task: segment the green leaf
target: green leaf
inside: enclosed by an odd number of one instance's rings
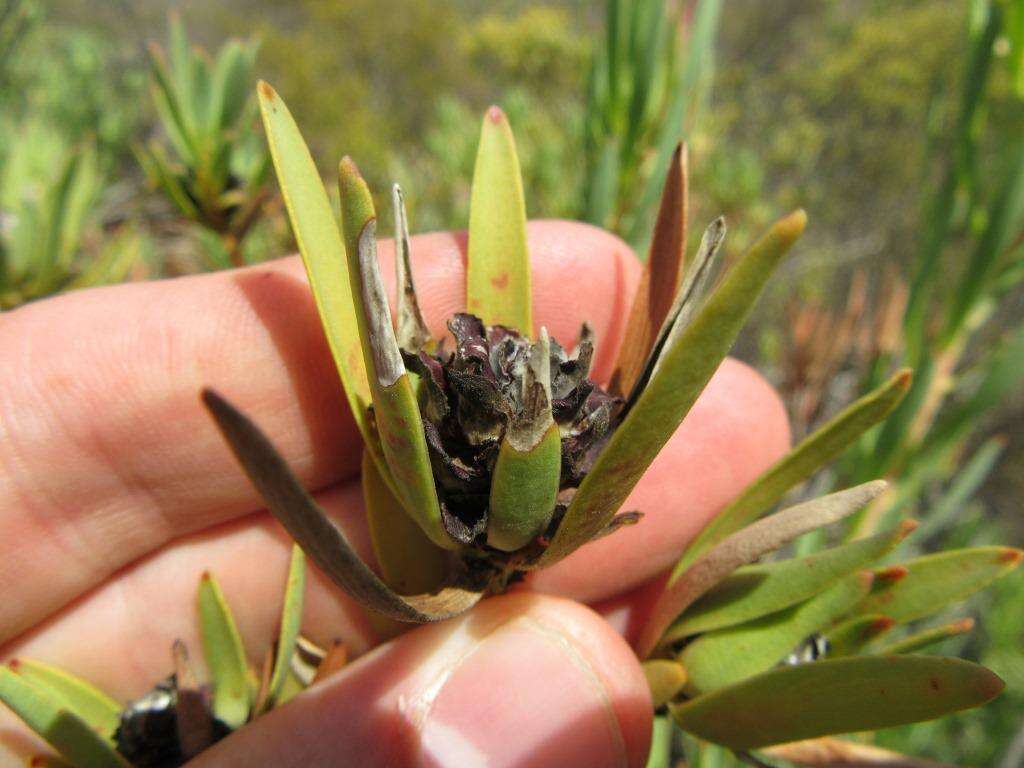
[[[654,718],[650,750],[645,768],[671,768],[671,762],[673,735],[674,726],[668,716],[658,715]]]
[[[656,710],[673,699],[682,689],[686,682],[687,676],[685,668],[676,661],[665,659],[647,660],[641,665],[651,693],[652,705]]]
[[[974,626],[974,619],[966,618],[961,620],[925,630],[908,636],[900,640],[880,648],[876,653],[883,655],[889,655],[915,653],[930,647],[950,638],[970,632]]]
[[[561,473],[561,433],[551,414],[550,341],[546,329],[542,327],[539,341],[531,346],[525,372],[523,412],[511,421],[504,435],[493,470],[488,509],[487,538],[491,546],[509,552],[519,550],[545,531],[555,509]]]
[[[957,659],[920,656],[871,656],[817,661],[813,663],[781,667],[669,709],[682,729],[708,740],[740,751],[825,735],[871,730],[928,720],[986,703],[1003,691],[1003,680],[984,667]]]
[[[828,631],[825,635],[829,648],[828,654],[830,658],[837,658],[858,654],[868,643],[892,629],[896,623],[892,618],[878,614],[868,614],[848,619],[840,623]]]
[[[716,690],[767,670],[777,664],[809,637],[851,610],[868,592],[872,578],[870,572],[862,572],[847,577],[820,594],[802,603],[747,623],[702,635],[687,645],[678,659],[687,671],[687,693],[692,695]]]
[[[402,621],[420,623],[444,619],[465,612],[481,598],[480,591],[447,586],[436,594],[407,597],[398,596],[359,559],[342,533],[327,517],[289,469],[286,463],[263,433],[245,416],[212,390],[204,390],[203,400],[242,467],[263,498],[269,510],[323,572],[359,603],[386,616]]]
[[[1017,567],[1024,558],[1024,551],[1003,546],[988,546],[950,551],[925,556],[897,566],[879,570],[873,590],[858,607],[857,613],[882,613],[901,623],[925,617],[966,598]]]
[[[530,263],[526,237],[526,220],[521,175],[512,132],[506,116],[497,106],[491,106],[483,120],[471,192],[467,273],[467,309],[489,325],[506,325],[528,336],[533,334]]]
[[[291,559],[284,597],[278,638],[273,669],[267,691],[266,703],[271,707],[277,703],[290,667],[301,625],[304,600],[306,567],[304,552],[295,544],[292,549]]]
[[[655,457],[677,428],[731,347],[767,280],[783,256],[803,231],[807,216],[798,210],[776,223],[765,237],[755,244],[732,269],[698,314],[660,361],[659,367],[623,422],[616,430],[574,496],[549,546],[536,564],[542,567],[555,563],[602,531],[628,496]]]
[[[130,768],[129,763],[114,750],[101,735],[57,701],[7,667],[0,667],[0,699],[32,730],[43,738],[66,759],[79,768]]]
[[[454,550],[458,545],[444,528],[418,401],[411,378],[406,370],[394,332],[386,294],[379,270],[375,233],[376,217],[369,189],[352,160],[344,158],[339,167],[339,183],[342,225],[348,262],[352,299],[356,309],[357,325],[374,408],[374,422],[392,482],[391,487],[405,509],[437,546]]]
[[[368,409],[371,399],[369,382],[363,360],[356,310],[349,275],[345,249],[324,187],[308,149],[288,109],[272,87],[261,81],[258,87],[260,108],[273,162],[294,233],[306,270],[322,324],[354,418],[369,449],[379,455],[381,449],[369,423]]]
[[[370,535],[380,572],[385,583],[397,593],[407,595],[429,593],[438,588],[444,581],[448,571],[448,558],[446,551],[433,544],[420,527],[405,511],[382,477],[371,457],[364,451],[362,462],[362,489]]]
[[[121,708],[112,698],[91,684],[58,667],[36,661],[25,659],[18,659],[10,662],[10,667],[29,682],[50,695],[111,743],[115,732],[119,725]]]
[[[651,611],[637,641],[637,656],[643,660],[661,644],[664,632],[692,604],[739,567],[753,561],[804,534],[835,522],[851,514],[873,499],[887,487],[885,481],[874,481],[794,506],[765,518],[733,534],[704,555],[676,580],[667,584]]]
[[[218,584],[210,573],[204,573],[198,589],[198,605],[201,635],[206,661],[211,677],[213,688],[212,709],[217,718],[233,729],[240,727],[248,720],[252,703],[247,664],[243,645],[233,617]]]
[[[910,384],[911,375],[908,370],[903,370],[877,389],[854,402],[826,424],[810,435],[750,485],[706,526],[690,545],[674,569],[672,579],[676,578],[705,551],[728,535],[755,520],[774,504],[778,502],[788,490],[808,478],[838,455],[866,431],[886,417],[901,400]]]
[[[846,544],[801,558],[744,567],[739,569],[698,600],[666,633],[665,640],[672,642],[686,636],[723,628],[749,621],[795,605],[819,593],[841,578],[871,565],[901,542],[917,525],[912,521],[907,521],[891,530],[872,537]]]

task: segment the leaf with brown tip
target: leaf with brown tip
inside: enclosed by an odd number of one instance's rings
[[[208,389],[203,391],[203,400],[246,473],[262,496],[268,508],[313,561],[340,587],[364,606],[396,620],[417,623],[436,621],[463,613],[479,601],[482,593],[459,587],[447,587],[436,594],[403,597],[396,594],[360,560],[340,530],[331,522],[294,475],[276,449],[252,421],[214,391]]]
[[[950,638],[970,632],[974,627],[975,621],[971,618],[965,618],[960,620],[918,632],[881,648],[876,652],[883,655],[889,655],[918,652]]]
[[[626,330],[610,384],[610,391],[624,397],[632,391],[647,361],[659,332],[668,316],[682,276],[685,257],[688,185],[687,180],[687,147],[679,143],[671,159],[664,183],[659,210],[648,255],[631,309]]]
[[[677,579],[666,587],[655,604],[636,644],[638,657],[645,659],[659,645],[666,630],[696,600],[738,568],[780,547],[798,536],[834,523],[861,508],[884,490],[887,484],[878,480],[800,504],[765,518],[731,535],[700,558]]]

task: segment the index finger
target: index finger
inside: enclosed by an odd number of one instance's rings
[[[361,443],[344,400],[299,260],[288,259],[249,269],[79,292],[28,306],[0,317],[0,367],[6,374],[0,408],[0,589],[21,599],[0,604],[0,636],[12,636],[134,560],[177,537],[257,509],[262,505],[200,404],[197,393],[205,385],[222,390],[265,429],[306,485],[316,491],[357,473]],[[599,351],[595,376],[606,374],[615,353],[640,269],[624,242],[591,226],[567,222],[532,222],[528,228],[536,314],[556,338],[570,344],[584,319],[594,328]],[[413,238],[414,270],[428,324],[439,334],[447,318],[465,306],[465,234],[436,233]],[[382,242],[383,273],[391,277],[392,246]]]

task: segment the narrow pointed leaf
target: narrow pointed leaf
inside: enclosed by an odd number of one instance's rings
[[[672,306],[682,277],[686,246],[687,186],[687,152],[685,144],[679,144],[673,154],[664,183],[659,211],[648,255],[631,309],[625,333],[611,381],[611,391],[621,396],[629,395],[638,380]]]
[[[198,603],[201,634],[206,661],[211,677],[213,688],[212,709],[217,718],[234,730],[246,722],[249,716],[252,702],[248,674],[248,667],[240,635],[229,607],[216,581],[208,572],[201,579],[198,594]]]
[[[890,531],[800,558],[740,568],[697,601],[666,633],[665,640],[671,642],[690,635],[728,627],[758,618],[792,606],[818,594],[843,577],[870,566],[904,539],[917,525],[912,521],[906,521]]]
[[[369,424],[367,410],[371,397],[367,375],[363,360],[345,250],[324,186],[308,149],[287,107],[272,87],[262,81],[258,88],[260,107],[271,155],[293,230],[305,267],[323,327],[353,415],[365,442],[373,451],[380,451]]]
[[[457,545],[444,529],[418,402],[411,378],[405,368],[394,332],[388,303],[379,269],[375,234],[376,216],[368,187],[353,162],[346,157],[339,166],[339,188],[341,199],[341,217],[359,335],[365,368],[368,373],[374,409],[374,420],[387,466],[392,488],[406,510],[436,545],[453,550]]]
[[[54,698],[4,665],[0,670],[0,700],[10,708],[28,727],[44,739],[67,760],[78,768],[130,768],[129,763],[114,750],[103,737]]]
[[[974,619],[966,618],[961,620],[919,632],[880,648],[877,652],[882,655],[890,655],[910,653],[915,653],[928,648],[950,638],[970,632],[974,626]]]
[[[750,622],[702,635],[685,647],[678,659],[687,671],[687,692],[691,695],[717,690],[767,670],[776,665],[805,640],[849,611],[869,590],[872,577],[870,572],[861,572],[843,579],[822,593],[802,603]]]
[[[421,311],[415,289],[411,263],[411,245],[404,196],[399,186],[395,184],[392,189],[392,197],[395,227],[395,258],[397,297],[396,311],[397,317],[397,338],[400,348],[413,352],[418,351],[432,339]]]
[[[521,175],[513,135],[506,116],[499,108],[492,106],[484,117],[471,190],[467,274],[467,309],[488,324],[513,327],[528,336],[533,334],[530,263],[526,235],[526,217]]]
[[[893,628],[897,624],[892,618],[879,614],[868,614],[848,619],[836,625],[825,634],[829,649],[829,658],[838,658],[858,654],[868,643],[884,634]]]
[[[268,508],[313,561],[340,587],[361,604],[396,620],[419,623],[439,620],[463,613],[480,599],[481,592],[458,587],[447,587],[436,594],[401,597],[384,584],[359,558],[341,532],[326,516],[290,470],[282,457],[254,423],[212,390],[204,390],[203,399],[243,468],[263,498]]]
[[[805,213],[797,211],[776,223],[769,232],[746,253],[704,305],[697,316],[663,357],[658,370],[623,422],[616,430],[573,498],[549,546],[537,564],[545,567],[563,558],[604,529],[688,412],[731,347],[772,271],[802,232],[806,221]]]
[[[848,768],[956,768],[952,765],[902,754],[870,745],[827,737],[779,745],[764,750],[764,755],[770,758],[782,759],[792,764],[806,768],[840,768],[844,766]]]
[[[304,551],[297,545],[293,545],[291,559],[285,590],[277,645],[272,673],[267,688],[266,702],[271,706],[277,701],[289,670],[301,626],[304,601],[306,567]]]
[[[920,656],[871,656],[819,661],[808,664],[781,667],[742,682],[669,708],[681,728],[699,737],[735,749],[746,750],[813,737],[870,730],[928,720],[986,703],[1003,691],[1003,680],[984,667],[957,659]]]
[[[642,668],[650,689],[653,708],[658,709],[676,697],[686,683],[687,675],[685,668],[677,662],[669,659],[656,659],[644,662]]]
[[[637,642],[637,655],[643,660],[661,643],[664,632],[692,604],[739,567],[753,561],[804,534],[835,522],[853,513],[877,496],[886,486],[885,481],[874,481],[789,508],[757,522],[730,536],[704,555],[676,580],[666,586],[652,610]]]
[[[953,603],[961,601],[1017,567],[1024,558],[1024,551],[1003,546],[988,546],[950,551],[925,556],[903,564],[898,571],[889,570],[897,577],[889,578],[881,571],[870,594],[858,607],[858,613],[882,613],[901,623],[915,620],[932,614]]]
[[[55,666],[27,659],[19,659],[11,662],[11,668],[35,686],[45,691],[86,723],[111,743],[119,723],[121,708],[111,697],[91,684]]]
[[[826,424],[810,435],[756,480],[708,524],[690,545],[673,571],[673,578],[677,577],[704,552],[726,536],[755,520],[783,497],[786,492],[812,475],[838,455],[865,432],[886,417],[902,399],[910,384],[911,375],[909,370],[902,370],[877,389],[854,402]]]
[[[371,457],[364,453],[362,463],[362,489],[371,539],[381,575],[385,583],[397,593],[407,595],[431,592],[441,586],[448,574],[448,558],[446,551],[433,544],[420,527],[407,513],[381,476]]]
[[[702,304],[711,282],[727,229],[723,217],[718,217],[706,228],[692,263],[687,269],[672,307],[651,353],[647,367],[631,393],[631,401],[642,392],[650,378],[658,369],[666,352],[675,345],[679,336],[684,332]]]

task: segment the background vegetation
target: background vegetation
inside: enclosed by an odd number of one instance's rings
[[[692,230],[723,212],[730,223],[727,251],[737,253],[770,219],[799,204],[811,211],[811,229],[738,352],[772,377],[786,395],[798,432],[806,431],[902,361],[924,371],[918,393],[891,427],[846,458],[826,482],[840,483],[878,472],[903,476],[898,492],[861,525],[901,509],[928,521],[931,542],[954,545],[1024,540],[1024,394],[1020,235],[1024,210],[1024,82],[1019,61],[1024,13],[1018,0],[756,0],[608,3],[608,7],[571,0],[347,0],[172,2],[0,0],[0,307],[82,284],[215,268],[281,255],[292,247],[278,202],[261,169],[260,141],[250,114],[225,107],[223,121],[199,114],[182,124],[214,120],[208,142],[197,132],[182,154],[167,99],[189,105],[197,83],[218,81],[212,58],[232,36],[254,43],[255,64],[230,76],[250,89],[254,71],[285,95],[327,175],[343,153],[355,157],[377,190],[402,181],[415,230],[465,226],[479,115],[493,101],[507,109],[519,142],[530,216],[583,218],[615,229],[643,251],[651,188],[656,195],[664,151],[682,131],[690,143]],[[947,761],[1007,768],[1024,764],[1024,572],[998,583],[973,609],[983,620],[971,638],[950,640],[1007,678],[1008,694],[979,713],[879,735],[886,745]],[[168,12],[180,14],[192,42],[211,52],[211,60],[176,71]],[[171,60],[170,85],[154,87],[154,40]],[[693,762],[720,766],[724,759],[709,751]]]

